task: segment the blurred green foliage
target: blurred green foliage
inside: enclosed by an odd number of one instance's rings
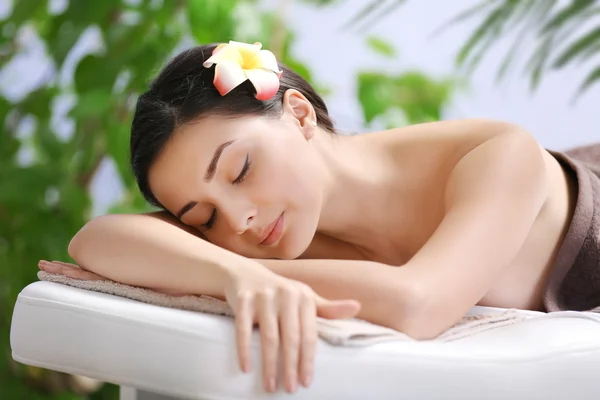
[[[36,280],[38,259],[68,260],[67,246],[71,238],[91,216],[90,184],[100,164],[108,159],[116,165],[125,193],[111,212],[143,212],[149,209],[138,192],[128,162],[129,129],[135,99],[167,59],[180,49],[194,44],[235,40],[247,42],[260,41],[283,61],[316,86],[307,65],[292,56],[290,49],[294,38],[276,14],[260,11],[253,0],[111,0],[85,1],[15,0],[11,12],[0,23],[0,68],[14,67],[22,58],[33,35],[38,37],[44,47],[49,67],[36,86],[23,96],[0,96],[0,117],[3,123],[0,139],[0,398],[10,400],[35,399],[74,400],[84,396],[75,393],[72,379],[67,375],[17,364],[11,359],[9,343],[10,319],[16,296],[23,287]],[[410,123],[437,118],[452,89],[446,82],[436,82],[417,72],[396,76],[375,72],[363,72],[359,77],[359,97],[368,123],[392,109],[403,109]],[[95,34],[99,45],[79,59],[73,59],[83,34]],[[105,384],[102,388],[87,399],[117,399],[117,387]],[[370,44],[390,58],[396,53],[382,39],[371,39]],[[57,122],[61,102],[70,104],[62,124]],[[330,2],[310,0],[315,4]]]
[[[442,119],[444,108],[450,101],[455,92],[463,86],[459,80],[447,77],[441,78],[434,78],[421,71],[412,70],[391,74],[384,71],[359,71],[357,78],[358,82],[358,97],[363,113],[364,120],[367,125],[376,124],[388,129],[405,125],[434,121]],[[370,36],[365,39],[372,51],[386,58],[396,58],[397,51],[391,44],[381,38]]]

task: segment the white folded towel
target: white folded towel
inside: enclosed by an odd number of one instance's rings
[[[61,275],[51,274],[40,270],[37,277],[41,280],[63,284],[79,288],[118,296],[158,306],[229,316],[233,316],[232,311],[226,302],[209,296],[199,295],[172,296],[148,289],[127,285],[108,280],[77,280]],[[357,319],[333,320],[318,318],[318,333],[321,338],[332,345],[345,346],[364,346],[392,340],[414,341],[409,336],[395,330]],[[433,340],[445,342],[461,339],[486,331],[520,322],[528,318],[516,310],[511,309],[496,313],[483,314],[474,316],[466,316],[457,324]]]

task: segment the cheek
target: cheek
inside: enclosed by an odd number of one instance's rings
[[[266,172],[263,177],[264,178],[262,191],[267,200],[273,201],[282,200],[292,203],[304,203],[309,195],[315,188],[310,172],[305,166],[286,160],[272,165]]]
[[[296,152],[292,152],[287,145],[269,147],[261,156],[260,171],[257,167],[257,175],[256,186],[252,188],[260,198],[259,203],[266,205],[272,205],[278,207],[284,207],[289,210],[301,210],[303,214],[320,206],[321,190],[320,180],[315,165],[314,156],[304,143],[295,143]]]

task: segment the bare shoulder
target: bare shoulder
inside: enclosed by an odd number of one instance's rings
[[[395,151],[411,152],[416,151],[438,151],[466,153],[487,140],[501,133],[519,128],[509,123],[488,119],[459,119],[422,123],[388,130],[365,135],[365,140],[375,142]]]
[[[380,152],[387,155],[395,167],[407,169],[420,176],[434,174],[440,176],[445,171],[450,172],[454,167],[464,156],[483,143],[496,136],[509,131],[518,131],[533,138],[533,136],[524,130],[510,123],[488,119],[458,119],[418,124],[367,134],[357,140],[362,140],[373,146],[380,148]]]

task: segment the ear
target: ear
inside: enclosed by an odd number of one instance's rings
[[[283,106],[284,112],[290,115],[298,124],[301,131],[307,140],[311,139],[316,131],[317,127],[317,118],[313,106],[303,94],[297,90],[293,89],[289,89],[284,93],[283,100]]]

